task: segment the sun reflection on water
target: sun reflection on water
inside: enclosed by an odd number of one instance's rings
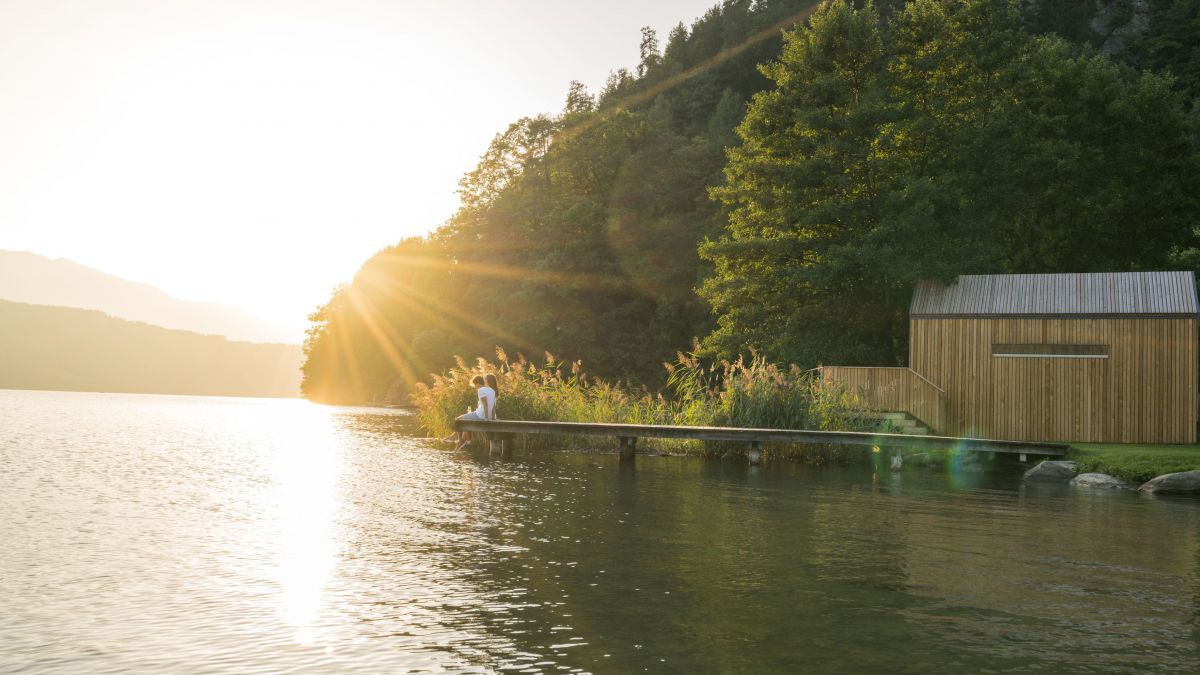
[[[294,641],[308,646],[316,640],[322,617],[323,593],[332,575],[338,552],[333,529],[336,515],[342,504],[338,484],[343,459],[333,428],[332,409],[312,404],[302,404],[281,415],[280,423],[287,426],[286,441],[277,447],[274,460],[279,528],[276,579],[279,588],[278,615],[294,632]]]

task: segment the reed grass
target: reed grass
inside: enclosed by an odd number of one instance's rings
[[[678,353],[676,363],[664,364],[669,373],[665,392],[655,392],[587,377],[579,362],[564,363],[547,354],[540,366],[520,355],[514,360],[498,348],[495,362],[479,357],[471,366],[461,359],[446,374],[435,376],[430,385],[420,385],[414,395],[420,427],[431,436],[451,434],[453,419],[475,405],[475,394],[469,380],[476,374],[495,373],[498,383],[497,415],[501,419],[522,420],[829,430],[871,431],[878,428],[878,422],[859,411],[856,397],[837,385],[823,381],[816,373],[793,366],[783,369],[757,356],[705,365],[692,354]],[[764,450],[767,457],[787,457],[822,463],[844,461],[868,451],[844,446],[826,447],[769,444]],[[641,439],[641,448],[665,453],[716,456],[745,450],[732,444],[668,439]],[[527,447],[614,448],[613,440],[602,437],[525,436],[520,441]]]

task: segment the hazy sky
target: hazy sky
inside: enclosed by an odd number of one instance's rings
[[[570,79],[579,79],[597,92],[611,69],[636,65],[640,26],[654,26],[664,43],[669,28],[681,20],[689,24],[717,0],[500,1],[296,0],[0,0],[0,248],[63,257],[160,288],[179,297],[238,305],[289,326],[299,340],[306,317],[373,252],[408,235],[427,232],[453,214],[457,181],[477,160],[494,134],[522,115],[560,111]]]

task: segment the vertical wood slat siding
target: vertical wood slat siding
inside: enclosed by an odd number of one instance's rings
[[[988,318],[919,318],[910,320],[910,367],[944,390],[948,408],[942,433],[1016,440],[1145,443],[1196,443],[1200,326],[1195,318],[998,319]],[[1109,348],[1108,359],[1003,358],[990,356],[994,343],[1106,344]]]
[[[928,380],[908,367],[856,367],[826,366],[821,368],[822,377],[826,380],[840,385],[858,396],[862,405],[869,410],[896,412],[907,412],[935,431],[941,431],[945,423],[946,399],[944,393]]]

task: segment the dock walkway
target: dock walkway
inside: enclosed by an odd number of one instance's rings
[[[1016,454],[1024,461],[1027,455],[1058,457],[1065,455],[1071,446],[1062,443],[1034,442],[884,433],[685,426],[493,420],[489,421],[455,421],[454,430],[485,433],[493,444],[499,444],[502,450],[512,437],[518,434],[604,436],[618,438],[622,459],[633,459],[638,438],[657,438],[741,442],[746,443],[751,464],[760,462],[762,443],[830,444],[911,449],[937,449]]]

